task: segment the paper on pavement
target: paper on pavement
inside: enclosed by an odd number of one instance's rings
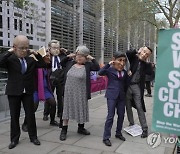
[[[142,128],[137,124],[135,124],[135,125],[124,128],[124,132],[125,130],[126,132],[134,137],[138,136],[142,134]]]

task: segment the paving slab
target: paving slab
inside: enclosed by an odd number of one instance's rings
[[[83,138],[74,144],[74,145],[88,148],[96,149],[106,151],[115,151],[115,149],[117,149],[123,142],[119,140],[111,138],[113,139],[111,139],[112,145],[113,146],[109,147],[105,146],[103,142],[102,141],[102,137],[99,137],[91,135],[89,136],[87,136]]]
[[[43,135],[48,133],[49,132],[54,131],[50,129],[46,129],[40,128],[42,129],[38,129],[37,133],[38,135],[37,136],[39,137]],[[23,132],[21,129],[21,136],[19,137],[24,138],[29,138],[28,132]],[[2,134],[8,136],[10,135],[10,131],[6,132]]]
[[[51,151],[58,147],[59,146],[61,145],[57,143],[48,142],[44,141],[41,141],[41,146],[37,146],[33,144],[27,139],[25,140],[22,141],[24,142],[20,142],[14,149],[10,149],[6,148],[0,151],[5,152],[6,152],[10,154],[46,154]]]
[[[1,123],[0,126],[0,134],[3,134],[9,131],[10,131],[10,124],[8,123]]]
[[[118,148],[117,149],[115,152],[122,154],[133,154],[131,153],[136,154],[164,154],[165,150],[165,147],[158,147],[153,149],[146,144],[137,143],[133,142],[125,141],[127,142],[125,142]]]
[[[72,154],[101,154],[102,152],[101,150],[91,149],[93,148],[89,149],[91,148],[86,148],[77,146],[69,145],[62,145],[58,147],[52,151],[47,154],[62,154],[60,153],[65,154],[63,153]]]
[[[39,139],[42,140],[55,143],[68,144],[73,144],[80,140],[80,139],[84,137],[85,136],[72,132],[68,131],[67,135],[67,139],[64,141],[60,141],[59,139],[60,131],[53,130],[55,131],[52,131],[40,137]]]
[[[6,136],[2,135],[0,135],[0,150],[1,150],[6,147],[8,147],[8,146],[10,142],[10,138]]]

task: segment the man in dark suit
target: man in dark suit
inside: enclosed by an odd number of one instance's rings
[[[18,143],[19,143],[20,131],[19,121],[21,106],[21,102],[22,102],[27,120],[28,131],[30,140],[32,142],[36,145],[40,145],[40,142],[37,137],[37,131],[35,118],[34,107],[33,99],[34,85],[34,76],[35,68],[37,67],[41,67],[45,66],[45,64],[41,55],[33,51],[32,53],[35,55],[38,60],[39,61],[35,61],[33,57],[29,57],[28,52],[29,54],[29,41],[27,37],[22,35],[18,35],[14,40],[13,44],[13,48],[7,53],[0,55],[0,67],[6,68],[8,72],[8,78],[6,90],[6,94],[8,95],[8,99],[9,103],[11,120],[11,135],[10,133],[11,138],[11,142],[9,145],[9,149],[15,148]]]
[[[134,125],[134,121],[132,109],[132,106],[134,106],[137,110],[138,115],[141,126],[143,131],[141,135],[141,138],[144,138],[148,136],[148,128],[146,120],[145,113],[143,112],[146,112],[144,101],[144,95],[145,79],[145,75],[148,74],[150,75],[152,73],[152,69],[151,64],[146,62],[147,58],[149,58],[152,53],[152,49],[151,49],[148,47],[141,47],[137,53],[136,50],[130,51],[129,51],[126,53],[130,63],[130,84],[127,91],[126,98],[126,108],[128,120],[130,124],[131,125],[129,126]]]
[[[113,57],[113,61],[109,62],[110,63],[106,65],[99,71],[99,75],[106,75],[108,79],[108,84],[105,96],[107,99],[107,103],[108,113],[105,124],[104,128],[103,143],[107,146],[111,146],[111,143],[109,139],[111,136],[111,130],[115,113],[115,109],[117,109],[117,113],[118,117],[117,122],[116,134],[115,137],[121,139],[119,140],[125,141],[125,139],[122,134],[121,132],[124,119],[125,107],[125,95],[127,87],[127,80],[128,76],[126,70],[125,72],[124,67],[126,63],[126,55],[121,53],[115,53]]]
[[[62,59],[66,57],[67,56],[66,54],[67,50],[63,48],[60,48],[60,44],[58,40],[51,40],[48,45],[48,49],[50,53],[51,57],[51,72],[52,76],[54,73],[54,78],[59,79],[55,81],[51,80],[52,81],[51,85],[53,92],[54,92],[56,88],[57,102],[57,115],[60,119],[60,123],[59,126],[62,127],[62,122],[63,104],[64,86],[64,76],[63,69],[60,63]],[[46,103],[45,105],[44,114],[43,120],[48,120],[49,110],[49,104]]]

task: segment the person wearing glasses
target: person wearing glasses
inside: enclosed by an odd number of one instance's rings
[[[90,88],[91,84],[90,83],[90,72],[93,71],[97,71],[100,69],[99,65],[93,57],[89,55],[89,50],[86,46],[82,45],[77,47],[76,52],[70,54],[65,58],[61,61],[61,65],[66,68],[65,69],[65,86],[64,97],[63,118],[62,116],[63,121],[63,125],[62,130],[60,136],[60,140],[62,141],[66,140],[68,125],[68,123],[69,119],[74,120],[78,123],[78,131],[76,131],[80,134],[86,135],[90,135],[90,132],[86,129],[84,127],[84,123],[89,121],[89,114],[88,101],[91,97]]]
[[[36,145],[40,145],[40,142],[37,137],[37,132],[35,116],[34,109],[33,93],[34,91],[34,73],[36,69],[37,68],[46,67],[46,64],[43,59],[42,56],[34,51],[29,52],[29,41],[27,37],[23,35],[19,35],[14,38],[13,47],[8,53],[2,54],[0,56],[0,67],[6,68],[8,72],[8,79],[6,89],[6,94],[8,97],[9,104],[10,110],[11,121],[10,136],[11,142],[9,145],[9,149],[12,149],[16,147],[19,142],[20,134],[20,128],[19,121],[21,106],[21,101],[22,103],[25,111],[25,115],[27,119],[28,132],[29,136],[31,142]],[[35,61],[34,58],[29,56],[30,54],[34,54],[34,55],[38,61]]]

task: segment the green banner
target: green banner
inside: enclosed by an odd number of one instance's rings
[[[168,30],[160,30],[158,36],[157,62],[156,70],[155,85],[154,98],[153,115],[152,124],[152,128],[154,131],[163,132],[167,133],[180,135],[180,29],[170,29]]]

